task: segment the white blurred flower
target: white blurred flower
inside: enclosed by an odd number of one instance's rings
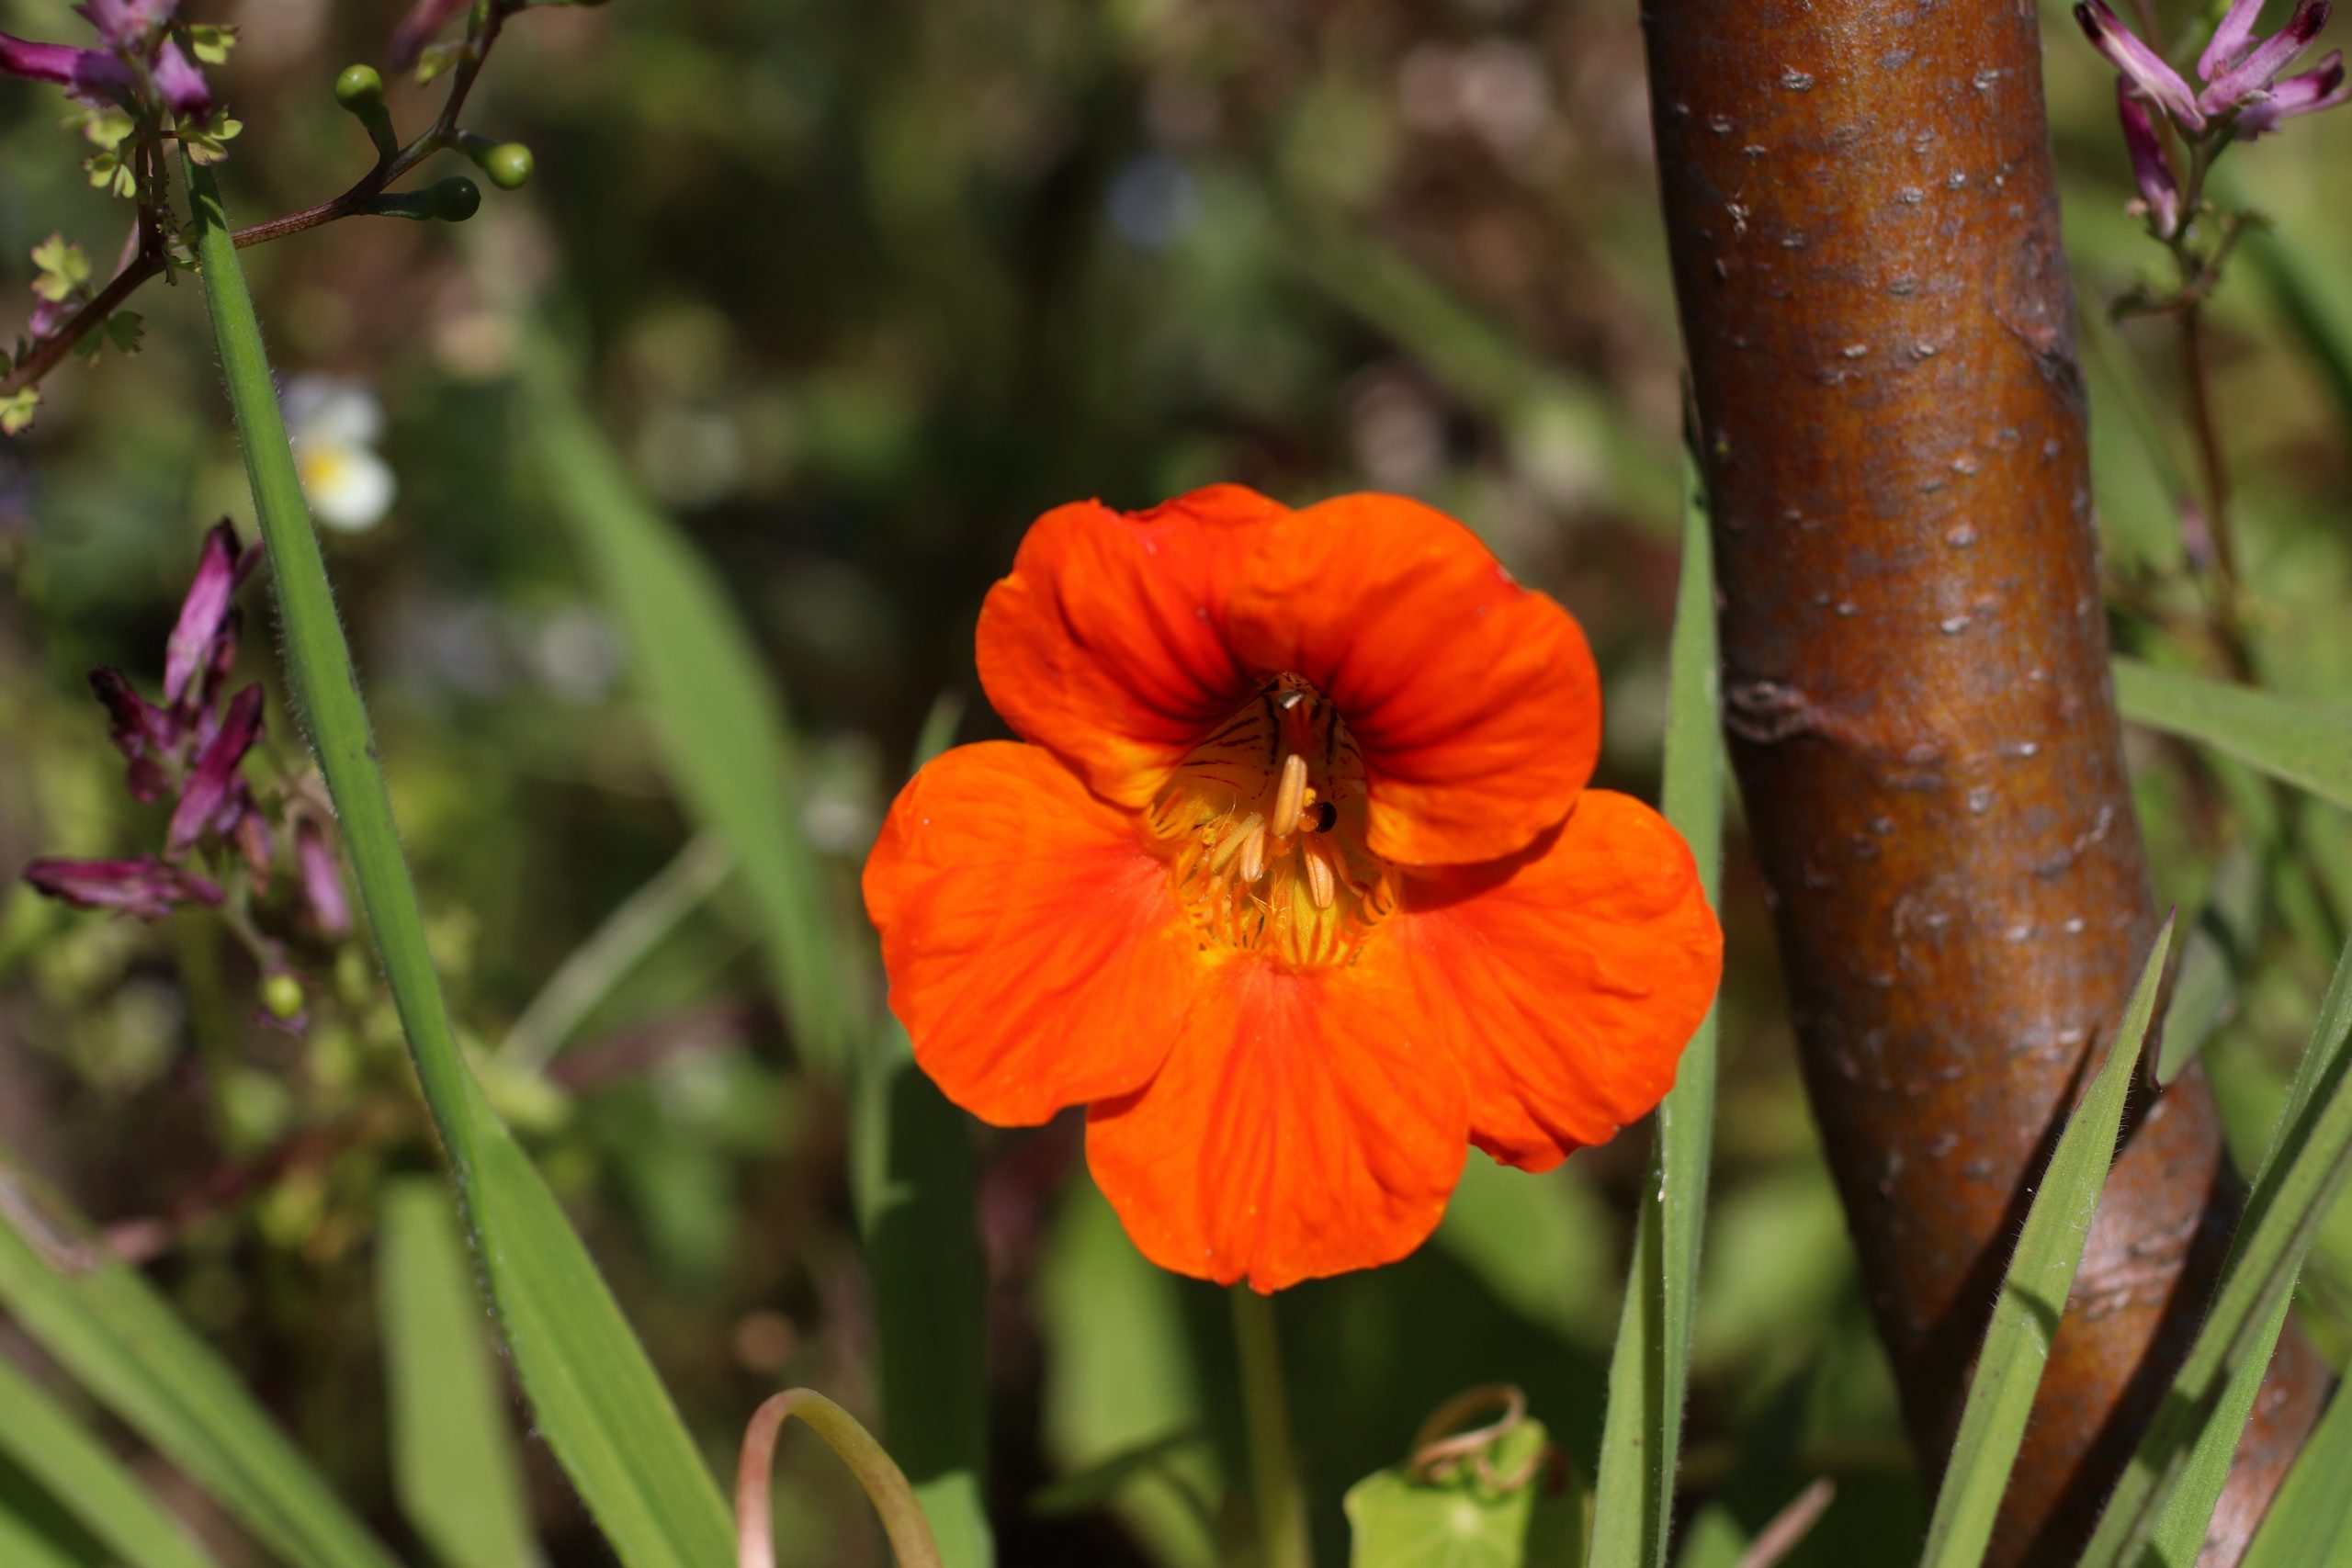
[[[285,389],[282,405],[306,499],[321,524],[345,532],[363,532],[375,526],[387,513],[398,491],[393,472],[374,448],[383,433],[383,412],[374,393],[363,381],[316,375],[294,378]]]

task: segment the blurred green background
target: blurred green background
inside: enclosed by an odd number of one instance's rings
[[[1134,507],[1222,478],[1295,502],[1366,487],[1414,493],[1453,512],[1585,622],[1608,682],[1603,783],[1655,796],[1673,581],[1680,359],[1653,186],[1640,36],[1632,0],[629,1],[515,18],[465,121],[535,149],[537,175],[462,228],[360,219],[246,254],[280,374],[339,378],[379,403],[396,496],[373,525],[326,542],[459,1024],[492,1053],[560,964],[692,840],[582,540],[553,502],[518,377],[537,355],[563,361],[621,468],[717,568],[793,716],[798,795],[774,802],[825,856],[843,925],[859,928],[854,871],[928,716],[960,702],[960,739],[1000,734],[971,669],[976,608],[1033,516],[1074,497]],[[368,964],[348,953],[307,1037],[260,1026],[244,958],[201,920],[143,927],[50,907],[13,885],[0,893],[0,1145],[105,1221],[374,1524],[423,1553],[392,1494],[372,1258],[388,1181],[437,1157]],[[565,1198],[715,1462],[763,1393],[808,1382],[872,1416],[873,1326],[844,1170],[846,1094],[806,1063],[774,1002],[750,901],[731,884],[674,921],[547,1063],[503,1061],[493,1091]],[[194,288],[149,286],[145,352],[58,372],[37,429],[0,448],[0,874],[40,853],[137,853],[161,830],[127,798],[84,672],[115,663],[149,689],[204,525],[251,516]],[[1238,1438],[1223,1303],[1141,1262],[1086,1179],[1075,1122],[1024,1134],[976,1131],[989,1273],[993,1511],[1009,1563],[1213,1562],[1183,1485],[1217,1496]],[[1924,1507],[1798,1085],[1759,890],[1736,837],[1726,872],[1725,1072],[1689,1459],[1692,1551],[1753,1529],[1818,1473],[1838,1499],[1794,1562],[1836,1563],[1920,1525]],[[1510,1380],[1588,1472],[1645,1127],[1544,1179],[1472,1165],[1439,1238],[1408,1264],[1283,1297],[1297,1419],[1327,1561],[1343,1548],[1340,1491],[1401,1455],[1420,1416],[1465,1384]],[[2336,697],[2352,682],[2352,206],[2342,199],[2352,113],[2307,121],[2227,161],[2278,228],[2242,261],[2215,313],[2222,414],[2242,493],[2256,664],[2278,688]],[[2352,840],[2341,817],[2137,734],[2132,743],[2163,900],[2200,910],[2220,876],[2209,1060],[2250,1158],[2352,912]],[[2049,89],[2094,402],[2098,500],[2120,648],[2208,668],[2174,503],[2188,465],[2168,331],[2105,323],[2105,304],[2162,259],[2132,219],[2109,73],[2049,4]],[[308,205],[365,170],[366,139],[328,94],[345,62],[381,59],[396,7],[304,0],[195,1],[187,14],[244,29],[217,84],[246,127],[225,179],[241,221]],[[85,187],[56,91],[0,80],[0,324],[30,309],[28,250],[59,229],[106,266],[127,211]],[[786,1562],[884,1562],[861,1498],[813,1444],[786,1442]],[[1056,1479],[1170,1433],[1193,1433],[1170,1468],[1076,1514],[1033,1506]],[[2335,1359],[2352,1343],[2352,1247],[2340,1222],[2306,1278],[2306,1320]],[[552,1562],[608,1560],[544,1452],[528,1468]],[[0,0],[0,30],[65,39],[81,28],[61,3]],[[278,685],[257,597],[240,674]],[[441,94],[396,85],[401,129],[424,125]],[[266,744],[290,770],[301,756],[281,702]],[[860,1009],[879,994],[871,966],[835,978]],[[0,1352],[42,1363],[3,1322]]]

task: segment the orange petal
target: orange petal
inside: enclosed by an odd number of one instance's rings
[[[1582,794],[1566,822],[1510,860],[1409,880],[1399,912],[1374,934],[1412,972],[1419,1010],[1444,1025],[1469,1083],[1471,1139],[1502,1163],[1540,1170],[1555,1165],[1576,1147],[1599,1145],[1652,1108],[1671,1086],[1680,1054],[1712,1003],[1721,974],[1722,938],[1686,844],[1662,817],[1643,803],[1611,791]]]
[[[881,937],[893,1010],[909,1031],[918,1062],[955,1103],[996,1124],[1035,1124],[1067,1106],[1136,1089],[1157,1071],[1182,1024],[1202,972],[1196,939],[1171,891],[1165,864],[1147,851],[1134,815],[1094,797],[1050,752],[1017,743],[991,742],[952,749],[921,770],[897,798],[864,871],[865,902]]]
[[[1419,864],[1462,864],[1515,852],[1563,817],[1590,775],[1599,747],[1600,704],[1597,671],[1578,624],[1553,600],[1517,585],[1476,536],[1446,515],[1405,498],[1370,494],[1340,497],[1294,513],[1267,530],[1247,579],[1233,591],[1227,615],[1234,648],[1248,664],[1301,674],[1336,704],[1366,758],[1370,848],[1385,859]]]
[[[1408,982],[1377,963],[1301,973],[1247,957],[1222,964],[1159,1076],[1139,1093],[1091,1107],[1087,1150],[1092,1173],[1141,1251],[1166,1269],[1227,1284],[1241,1279],[1267,1292],[1304,1280],[1388,1263],[1415,1249],[1436,1225],[1465,1158],[1465,1103],[1461,1071],[1442,1042],[1415,1023]]]
[[[1224,635],[1225,604],[1261,534],[1288,510],[1242,486],[1215,486],[1140,513],[1124,514],[1092,501],[1061,507],[1038,519],[1023,538],[1012,572],[987,595],[978,631],[978,670],[991,703],[1015,732],[1060,754],[1101,794],[1130,806],[1146,805],[1179,760],[1255,692],[1263,673],[1238,665]]]

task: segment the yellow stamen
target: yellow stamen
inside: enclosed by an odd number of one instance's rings
[[[1263,824],[1252,815],[1251,825],[1242,838],[1238,874],[1245,885],[1254,886],[1263,878],[1266,869],[1267,834]]]
[[[1279,835],[1288,835],[1295,831],[1306,799],[1308,770],[1305,757],[1294,752],[1283,758],[1275,802],[1271,818],[1272,830]]]
[[[1334,871],[1319,846],[1308,845],[1302,851],[1306,875],[1311,900],[1317,909],[1329,910],[1335,903],[1337,888]]]
[[[1222,872],[1241,851],[1246,840],[1255,836],[1262,845],[1262,818],[1253,811],[1228,831],[1211,854],[1208,868],[1214,873]]]

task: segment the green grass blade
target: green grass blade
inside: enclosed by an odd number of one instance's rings
[[[733,1529],[725,1504],[645,1356],[551,1192],[484,1100],[452,1031],[322,558],[303,500],[251,300],[211,171],[191,165],[187,174],[204,290],[276,590],[288,683],[336,809],[355,877],[420,1082],[441,1137],[537,1426],[627,1568],[717,1568],[733,1554]]]
[[[0,1493],[0,1562],[11,1568],[90,1568],[85,1560],[54,1540],[38,1521],[18,1512],[6,1495]]]
[[[864,993],[862,966],[838,937],[843,926],[815,855],[799,832],[791,734],[765,663],[724,585],[673,523],[642,501],[558,371],[555,352],[542,347],[526,385],[527,425],[557,512],[592,564],[604,600],[624,630],[634,675],[672,783],[695,818],[732,848],[759,913],[779,998],[800,1049],[836,1078],[847,1076],[860,1037],[855,999]]]
[[[2120,1121],[2150,1026],[2174,929],[2169,917],[2152,949],[2106,1062],[2069,1118],[2030,1207],[1988,1329],[1930,1522],[1922,1568],[1975,1568],[1984,1552],[2116,1146]]]
[[[1591,1562],[1661,1566],[1666,1563],[1698,1281],[1713,1122],[1717,1020],[1712,1010],[1683,1055],[1675,1087],[1658,1109],[1653,1169],[1638,1215],[1634,1254],[1611,1361],[1597,1482]],[[1672,636],[1663,796],[1664,812],[1689,841],[1711,902],[1716,896],[1721,854],[1723,767],[1718,717],[1716,632],[1707,521],[1695,472],[1687,472],[1681,580]]]
[[[428,1178],[408,1178],[389,1187],[382,1206],[379,1271],[384,1355],[389,1385],[393,1487],[404,1516],[444,1568],[532,1568],[538,1556],[529,1521],[511,1412],[489,1343],[469,1256],[444,1184]]]
[[[2112,664],[2117,698],[2123,718],[2211,747],[2278,779],[2344,807],[2352,807],[2352,711],[2159,668],[2120,658]]]
[[[266,1550],[294,1568],[394,1568],[393,1559],[337,1499],[325,1482],[254,1402],[232,1371],[135,1272],[95,1251],[53,1201],[36,1206],[26,1187],[0,1168],[0,1303],[74,1379],[222,1506]],[[17,1404],[9,1402],[0,1424],[17,1420]]]
[[[2330,1204],[2352,1171],[2352,943],[2341,956],[2231,1244],[2215,1296],[2195,1343],[2111,1495],[2082,1562],[2086,1568],[2138,1562],[2201,1436],[2219,1417],[2229,1382],[2253,1361],[2267,1364],[2276,1335],[2265,1331],[2291,1289]]]
[[[2225,1485],[2237,1448],[2291,1305],[2292,1288],[2280,1292],[2248,1355],[2233,1370],[2217,1405],[2186,1457],[2181,1472],[2155,1519],[2143,1562],[2151,1568],[2193,1568],[2201,1553],[2211,1518]]]
[[[152,1500],[145,1486],[78,1419],[17,1368],[5,1354],[0,1359],[0,1455],[37,1483],[127,1568],[217,1568],[214,1559]]]
[[[987,1408],[984,1352],[986,1276],[974,1205],[975,1159],[967,1119],[917,1067],[903,1031],[893,1020],[862,1068],[854,1103],[852,1183],[872,1282],[878,1343],[883,1437],[913,1486],[948,1568],[989,1568],[996,1557],[985,1506]]]
[[[2334,1397],[2267,1510],[2240,1568],[2332,1568],[2352,1560],[2352,1398]]]

